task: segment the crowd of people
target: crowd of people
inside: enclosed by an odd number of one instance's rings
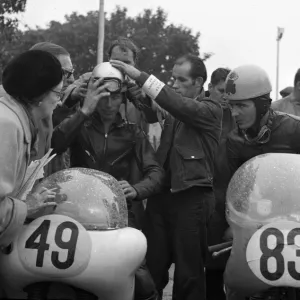
[[[11,60],[3,71],[0,95],[0,247],[7,247],[18,233],[25,219],[44,206],[55,205],[55,190],[33,189],[24,201],[17,196],[30,162],[40,159],[52,148],[57,155],[46,168],[45,177],[68,167],[83,167],[107,172],[118,180],[126,198],[129,214],[129,226],[142,230],[147,239],[148,247],[146,258],[136,275],[135,299],[162,299],[164,288],[168,285],[170,264],[175,264],[173,291],[173,299],[182,300],[217,299],[243,300],[234,291],[224,288],[223,276],[228,254],[213,260],[207,246],[214,245],[233,239],[225,217],[226,190],[231,177],[242,164],[255,156],[265,153],[299,153],[300,116],[300,69],[296,75],[293,89],[287,97],[273,103],[270,96],[272,88],[269,78],[264,70],[254,65],[244,65],[231,70],[220,67],[212,73],[206,93],[203,86],[208,79],[205,64],[197,55],[187,54],[177,59],[173,67],[171,84],[165,84],[157,78],[138,69],[138,47],[129,39],[121,37],[111,44],[108,53],[108,61],[99,65],[91,72],[83,74],[75,81],[71,57],[67,50],[60,46],[49,42],[39,43]],[[149,125],[158,122],[162,130],[158,149],[153,148],[148,137]],[[145,209],[142,200],[148,200]]]

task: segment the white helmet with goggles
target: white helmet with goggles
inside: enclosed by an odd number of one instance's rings
[[[92,73],[92,77],[96,80],[100,78],[103,78],[104,80],[103,84],[106,84],[107,86],[106,90],[111,93],[118,93],[125,92],[126,90],[126,86],[122,83],[124,83],[124,76],[121,71],[120,71],[114,67],[108,62],[104,62],[97,65],[94,69]]]

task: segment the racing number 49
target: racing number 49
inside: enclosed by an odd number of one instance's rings
[[[58,269],[67,269],[72,266],[74,262],[76,247],[78,239],[79,231],[77,225],[69,221],[65,221],[60,224],[56,229],[54,240],[57,246],[64,250],[68,250],[67,259],[63,262],[59,260],[59,251],[52,251],[51,256],[51,261],[54,267]],[[30,249],[37,249],[36,267],[43,267],[45,251],[49,251],[49,244],[47,243],[47,239],[51,223],[51,220],[44,220],[41,224],[31,235],[27,240],[25,244],[25,248]],[[65,229],[70,229],[71,233],[69,241],[63,241],[62,239],[63,233]],[[39,242],[35,242],[39,236],[40,238]]]
[[[285,271],[285,262],[283,257],[282,252],[285,246],[284,239],[284,234],[279,229],[275,228],[268,228],[263,231],[260,237],[260,247],[262,254],[260,261],[260,269],[261,273],[267,280],[274,281],[279,280],[283,275]],[[292,278],[296,280],[300,280],[300,273],[296,269],[296,263],[293,261],[288,261],[287,264],[288,272]],[[295,228],[290,230],[287,236],[287,245],[295,245],[295,240],[296,236],[300,235],[300,228]],[[273,257],[276,261],[276,269],[274,272],[270,272],[268,268],[268,260]],[[268,237],[273,236],[277,239],[276,240],[275,248],[271,250],[268,246]],[[300,257],[300,250],[296,249],[296,257]]]

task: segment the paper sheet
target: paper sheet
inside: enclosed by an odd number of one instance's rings
[[[26,198],[28,194],[32,189],[36,180],[44,178],[44,167],[57,155],[55,154],[51,156],[50,155],[53,149],[49,149],[49,150],[45,156],[39,160],[34,161],[28,166],[22,186],[19,192],[15,197],[21,200],[26,200]]]

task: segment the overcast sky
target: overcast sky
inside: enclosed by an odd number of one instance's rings
[[[222,66],[233,68],[242,64],[258,64],[267,71],[273,84],[273,92],[276,88],[276,43],[277,27],[284,27],[285,31],[280,44],[280,69],[279,90],[292,84],[295,73],[300,66],[300,41],[299,34],[300,24],[299,20],[300,0],[188,0],[181,1],[167,0],[151,0],[147,1],[135,0],[105,0],[105,11],[109,13],[113,11],[117,5],[128,7],[128,14],[134,16],[148,8],[156,9],[160,5],[168,14],[168,21],[177,25],[181,24],[191,28],[194,32],[201,31],[200,46],[201,52],[211,52],[215,54],[206,63],[209,75],[215,69]],[[99,6],[99,0],[27,0],[26,12],[21,15],[21,22],[33,27],[37,25],[44,28],[52,20],[63,21],[66,14],[70,14],[74,11],[84,14],[91,10],[97,10]]]

